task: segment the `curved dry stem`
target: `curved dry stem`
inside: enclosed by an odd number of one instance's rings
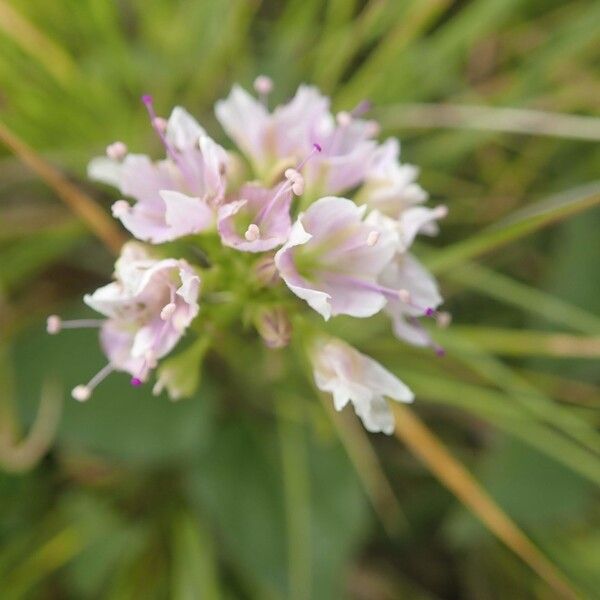
[[[20,160],[37,174],[86,225],[106,246],[113,253],[118,253],[125,240],[124,236],[110,216],[89,196],[82,191],[57,170],[48,163],[4,124],[0,122],[0,139]]]
[[[61,418],[63,401],[62,393],[56,383],[46,381],[43,386],[38,411],[34,422],[28,435],[20,441],[16,441],[16,433],[13,428],[5,427],[0,432],[0,465],[4,470],[15,473],[21,473],[32,469],[42,458],[52,445]]]
[[[394,403],[393,408],[396,419],[395,436],[405,443],[412,452],[422,460],[439,481],[449,489],[495,536],[505,544],[539,575],[562,598],[574,599],[580,597],[571,584],[559,570],[549,561],[501,508],[495,502],[461,463],[455,458],[438,438],[426,426],[409,407]]]

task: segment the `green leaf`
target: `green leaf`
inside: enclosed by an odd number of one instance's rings
[[[81,448],[88,452],[97,452],[107,457],[129,461],[143,465],[162,463],[178,458],[193,456],[207,447],[212,430],[212,399],[215,391],[206,383],[190,401],[175,403],[153,396],[149,384],[139,389],[129,385],[129,376],[122,373],[115,373],[108,377],[94,392],[93,396],[85,403],[79,403],[71,398],[66,399],[63,418],[58,433],[58,443],[69,448]],[[52,373],[66,391],[88,380],[107,362],[99,347],[97,332],[93,330],[67,330],[56,336],[47,336],[43,322],[38,324],[36,328],[25,333],[16,340],[14,357],[17,368],[17,397],[27,419],[32,420],[41,383],[47,373]]]

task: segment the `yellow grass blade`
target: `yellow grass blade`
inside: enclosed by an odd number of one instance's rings
[[[538,549],[478,483],[462,464],[453,456],[443,444],[425,425],[410,408],[399,404],[393,404],[396,421],[395,434],[399,440],[403,441],[414,454],[423,461],[434,475],[499,539],[504,543],[527,564],[562,597],[572,599],[580,597],[572,586],[558,570]]]
[[[61,199],[113,253],[118,253],[125,240],[125,238],[113,220],[93,199],[82,191],[48,163],[5,125],[0,122],[0,140],[25,164],[41,178]]]
[[[68,54],[7,2],[4,0],[0,0],[0,30],[25,52],[34,58],[59,82],[66,85],[73,79],[77,72],[76,64]]]

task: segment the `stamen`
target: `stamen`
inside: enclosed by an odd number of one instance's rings
[[[315,142],[311,145],[313,146],[313,150],[296,166],[296,169],[299,173],[302,168],[315,154],[323,152],[322,151],[322,146],[318,143]]]
[[[168,124],[167,120],[162,117],[156,116],[152,121],[154,128],[158,130],[164,134],[166,132]]]
[[[433,340],[428,332],[416,317],[409,317],[409,320],[412,325],[422,333],[426,340],[428,345],[433,349],[436,355],[441,358],[445,356],[446,352],[444,348],[438,344]]]
[[[329,276],[335,278],[336,280],[346,282],[361,288],[377,292],[387,297],[392,300],[399,300],[406,303],[408,291],[403,289],[395,289],[384,286],[357,278],[349,275],[337,274]]]
[[[440,317],[441,313],[434,308],[430,307],[423,307],[416,304],[412,301],[412,297],[409,291],[405,289],[397,290],[397,298],[402,302],[416,309],[423,311],[423,316],[435,318],[437,321]],[[443,316],[442,319],[443,322]]]
[[[160,315],[161,319],[165,321],[172,317],[176,309],[176,305],[174,302],[170,302],[162,308]]]
[[[165,136],[166,126],[163,128],[164,119],[161,120],[156,114],[153,103],[153,98],[149,95],[142,95],[142,101],[145,105],[149,115],[152,126],[158,135],[171,159],[178,164],[178,160],[177,153]]]
[[[79,385],[72,389],[72,397],[76,400],[82,402],[88,400],[91,395],[91,390],[87,386]]]
[[[157,365],[157,359],[156,355],[152,350],[148,350],[146,353],[145,358],[147,364],[150,369],[154,369]]]
[[[368,137],[377,137],[379,134],[381,130],[379,123],[373,120],[371,120],[366,123],[367,130],[366,131]]]
[[[111,363],[107,363],[86,385],[79,385],[72,389],[72,398],[81,402],[85,401],[89,399],[94,389],[110,374],[115,370]]]
[[[254,81],[254,89],[258,94],[262,104],[266,108],[268,108],[268,97],[271,92],[273,88],[273,83],[272,79],[267,76],[263,75],[259,75]]]
[[[346,127],[352,122],[353,118],[352,114],[346,111],[339,111],[336,116],[336,120],[337,122],[340,127]]]
[[[121,161],[127,155],[128,149],[124,143],[120,141],[117,141],[107,146],[106,151],[107,157],[113,160],[117,161]]]
[[[405,289],[399,289],[397,293],[398,297],[400,301],[406,304],[410,304],[411,302],[411,295],[409,291]]]
[[[448,210],[447,206],[443,205],[438,205],[440,206],[435,207],[433,211],[434,214],[436,218],[440,219],[445,218],[448,214]]]
[[[436,320],[438,327],[443,328],[447,328],[450,324],[452,320],[452,316],[449,312],[441,311],[439,312],[438,312]]]
[[[284,174],[286,179],[291,183],[291,187],[292,191],[296,196],[301,196],[304,192],[304,179],[302,175],[295,169],[289,167]]]
[[[64,329],[93,328],[101,327],[105,321],[104,319],[88,319],[70,320],[64,321],[57,315],[52,315],[47,318],[47,332],[51,335],[57,334]]]
[[[46,328],[48,334],[53,335],[57,334],[61,331],[62,327],[62,322],[61,318],[57,315],[50,315],[47,319],[47,324]]]
[[[369,233],[366,244],[371,247],[375,246],[378,241],[380,237],[380,233],[381,232],[374,230]]]
[[[297,196],[301,196],[304,192],[304,179],[302,178],[303,179],[297,181],[292,184],[292,192]]]
[[[260,237],[260,231],[259,227],[255,224],[251,223],[248,227],[247,231],[246,231],[244,236],[246,240],[251,242],[254,241],[258,240]]]
[[[190,172],[185,160],[177,151],[175,147],[170,143],[166,136],[167,120],[157,116],[154,108],[152,96],[148,95],[142,95],[142,101],[145,105],[149,115],[151,122],[153,128],[159,137],[165,148],[168,155],[171,159],[179,168],[184,178],[192,190],[194,189],[194,178]]]
[[[255,220],[260,223],[273,208],[278,200],[286,192],[291,189],[293,193],[299,196],[304,193],[304,179],[299,170],[306,164],[308,160],[316,154],[322,152],[322,147],[317,143],[313,143],[313,150],[297,165],[295,169],[287,169],[284,174],[286,181],[282,182],[278,190],[268,203],[260,210]],[[251,227],[249,227],[246,233],[248,233]]]
[[[115,218],[120,218],[124,216],[130,212],[131,207],[127,201],[123,200],[119,200],[112,204],[111,210],[112,214]]]
[[[350,116],[355,117],[353,118],[359,117],[363,115],[371,110],[373,106],[372,102],[366,99],[364,99],[351,111]]]

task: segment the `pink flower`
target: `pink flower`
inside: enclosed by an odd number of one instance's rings
[[[442,349],[432,340],[428,332],[420,323],[418,318],[425,316],[438,316],[437,309],[442,302],[436,281],[423,265],[411,253],[397,254],[395,258],[385,269],[379,278],[382,285],[404,290],[403,298],[390,298],[384,310],[392,319],[394,333],[397,337],[417,346],[432,346],[439,354],[443,353]]]
[[[269,250],[281,245],[286,241],[291,228],[290,210],[292,199],[292,186],[287,180],[270,190],[250,183],[240,189],[236,199],[221,206],[218,212],[218,230],[224,245],[229,246],[241,251],[254,252],[261,252]]]
[[[335,409],[341,411],[350,401],[353,405],[355,412],[361,419],[366,429],[371,432],[383,432],[389,435],[394,431],[394,417],[386,401],[386,397],[402,402],[412,402],[415,396],[405,384],[374,360],[358,351],[340,340],[331,338],[326,340],[319,340],[312,349],[310,357],[313,365],[315,382],[318,388],[333,395]]]
[[[388,232],[381,232],[362,221],[366,207],[359,207],[349,200],[335,197],[325,197],[312,204],[305,213],[300,215],[292,228],[288,241],[276,254],[275,261],[281,277],[292,292],[304,300],[327,320],[333,315],[344,314],[359,317],[368,317],[378,312],[386,304],[386,295],[396,293],[381,287],[377,282],[378,277],[395,252],[395,237]]]
[[[100,339],[102,347],[110,362],[85,385],[75,387],[72,395],[79,400],[87,400],[95,386],[114,370],[126,371],[132,375],[132,385],[139,385],[146,380],[151,369],[175,346],[199,311],[198,301],[200,278],[185,260],[167,259],[159,260],[150,255],[144,247],[134,241],[124,246],[120,257],[115,264],[115,281],[84,297],[85,303],[108,318],[102,321],[89,320],[64,322],[54,315],[48,318],[48,332],[54,334],[65,328],[100,326]]]
[[[322,151],[310,161],[306,165],[303,172],[307,187],[312,195],[336,195],[347,191],[363,183],[377,147],[377,142],[372,138],[377,135],[378,127],[375,122],[356,118],[350,113],[338,113],[337,122],[330,113],[321,120],[319,129],[314,133],[316,142],[321,146]]]
[[[361,204],[366,203],[372,208],[396,220],[404,210],[427,200],[428,194],[415,182],[419,174],[418,168],[412,165],[399,163],[400,146],[397,139],[387,139],[373,154],[365,178],[365,184],[357,194],[356,201]]]
[[[329,99],[312,86],[301,85],[298,89],[294,97],[287,103],[277,107],[271,114],[264,103],[256,99],[239,86],[234,86],[227,99],[217,102],[215,109],[217,118],[228,135],[237,145],[246,156],[260,175],[264,176],[278,163],[292,165],[305,156],[311,149],[317,132],[322,121],[328,113]]]
[[[166,124],[155,116],[150,99],[146,98],[146,103],[152,116],[152,122],[167,150],[168,158],[162,161],[154,162],[144,155],[128,154],[124,157],[122,148],[112,144],[107,151],[110,157],[93,159],[88,168],[89,177],[117,186],[125,196],[131,197],[136,201],[133,206],[124,200],[117,201],[113,206],[113,213],[133,235],[139,239],[157,244],[202,231],[214,225],[214,207],[221,202],[225,191],[225,175],[228,159],[225,150],[209,138],[195,120],[182,108],[176,106]]]
[[[431,236],[436,235],[439,229],[436,221],[447,216],[447,209],[443,204],[433,208],[422,206],[415,206],[407,208],[402,211],[397,219],[388,216],[376,210],[371,211],[367,217],[366,222],[381,230],[385,230],[395,234],[397,241],[397,251],[401,253],[407,251],[413,243],[417,235],[422,233]]]

